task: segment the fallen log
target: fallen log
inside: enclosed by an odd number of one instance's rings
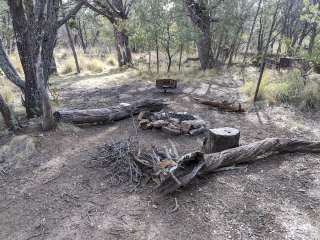
[[[214,107],[220,109],[218,110],[223,110],[227,112],[231,112],[242,113],[246,111],[242,108],[242,107],[241,103],[236,103],[220,102],[208,99],[198,98],[194,97],[194,100],[202,104]]]
[[[77,110],[79,109],[71,110],[63,110],[55,112],[54,116],[57,121],[67,122],[76,124],[95,123],[107,123],[122,120],[131,116],[138,114],[143,111],[149,111],[151,112],[155,111],[159,111],[167,105],[162,99],[145,99],[137,101],[130,103],[120,103],[119,105],[108,108],[93,109]]]
[[[170,175],[156,188],[155,193],[158,196],[162,196],[173,192],[182,187],[187,185],[197,176],[213,173],[221,168],[236,164],[252,162],[274,154],[297,153],[320,153],[320,142],[312,142],[279,138],[267,138],[267,139],[242,146],[211,154],[202,154],[198,152],[188,154],[182,157],[178,162],[178,167],[173,168]]]

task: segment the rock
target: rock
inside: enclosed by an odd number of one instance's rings
[[[148,111],[143,111],[139,113],[138,118],[137,116],[138,121],[140,121],[144,119],[149,119],[151,117],[151,113]]]
[[[152,126],[155,128],[161,128],[168,125],[170,123],[164,120],[157,120],[153,122],[152,121]]]
[[[181,123],[180,125],[182,133],[184,134],[188,134],[192,127],[192,125],[187,123]]]
[[[179,128],[172,124],[170,124],[167,126],[162,127],[162,131],[169,134],[174,135],[181,135],[181,131],[180,128]]]
[[[182,121],[181,124],[187,124],[191,125],[193,129],[204,127],[206,126],[206,122],[203,120],[185,120],[187,121]]]
[[[207,132],[209,130],[205,127],[199,127],[201,128],[194,129],[189,131],[189,134],[193,136],[197,136]]]
[[[142,119],[139,123],[139,127],[144,130],[151,129],[152,129],[153,126],[150,121],[146,119]]]
[[[169,122],[173,123],[174,124],[179,124],[180,122],[180,120],[176,118],[169,118]]]
[[[23,136],[17,136],[13,137],[9,144],[0,147],[0,162],[1,162],[0,166],[3,166],[9,168],[13,167],[17,169],[18,168],[22,168],[23,164],[27,163],[31,156],[35,153],[36,149],[36,144],[35,139],[31,137],[26,135],[21,135]]]

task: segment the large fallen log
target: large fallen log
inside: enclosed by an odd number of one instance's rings
[[[242,108],[242,107],[241,103],[235,103],[221,102],[213,100],[201,98],[198,98],[194,97],[194,100],[202,104],[217,108],[220,110],[223,110],[227,112],[231,112],[242,113],[246,111]]]
[[[76,124],[95,123],[105,123],[122,120],[122,119],[129,118],[130,116],[138,114],[143,111],[159,111],[167,105],[162,99],[145,99],[137,101],[130,103],[120,103],[119,105],[108,108],[93,109],[77,110],[78,109],[72,110],[63,110],[55,112],[54,116],[57,121],[68,122]]]
[[[231,166],[236,164],[252,162],[274,154],[297,153],[320,153],[320,142],[310,142],[306,141],[274,138],[267,138],[267,139],[246,145],[216,153],[204,155],[198,152],[188,154],[182,157],[178,162],[178,166],[171,170],[171,174],[157,188],[155,192],[157,196],[165,195],[174,192],[179,188],[187,185],[197,176],[212,173],[223,167]]]

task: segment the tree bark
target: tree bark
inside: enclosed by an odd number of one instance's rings
[[[190,153],[179,159],[179,167],[171,170],[172,174],[164,180],[156,190],[155,192],[157,196],[162,196],[173,192],[180,188],[189,184],[196,176],[209,174],[217,171],[221,168],[234,165],[235,164],[245,163],[257,161],[263,157],[272,155],[273,154],[300,153],[320,153],[320,142],[313,142],[276,138],[267,138],[267,139],[246,145],[216,153],[205,155],[203,153],[197,152]]]
[[[54,116],[57,121],[69,122],[77,124],[94,123],[109,123],[113,121],[118,121],[132,116],[138,114],[143,111],[159,111],[167,105],[161,100],[157,99],[145,99],[139,101],[133,102],[129,104],[125,103],[115,106],[108,108],[95,109],[79,110],[63,110],[55,112]]]
[[[37,77],[37,81],[39,88],[40,95],[42,108],[42,127],[43,131],[48,131],[52,130],[56,128],[56,124],[55,120],[53,116],[52,110],[49,97],[48,94],[47,88],[45,84],[45,82],[43,70],[43,65],[42,60],[40,52],[38,58],[36,65]]]

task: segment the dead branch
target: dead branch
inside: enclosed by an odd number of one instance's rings
[[[214,107],[227,112],[231,112],[242,113],[246,111],[242,108],[242,107],[241,103],[236,103],[220,102],[208,99],[198,98],[194,97],[194,101],[195,100],[200,103],[206,105]]]

